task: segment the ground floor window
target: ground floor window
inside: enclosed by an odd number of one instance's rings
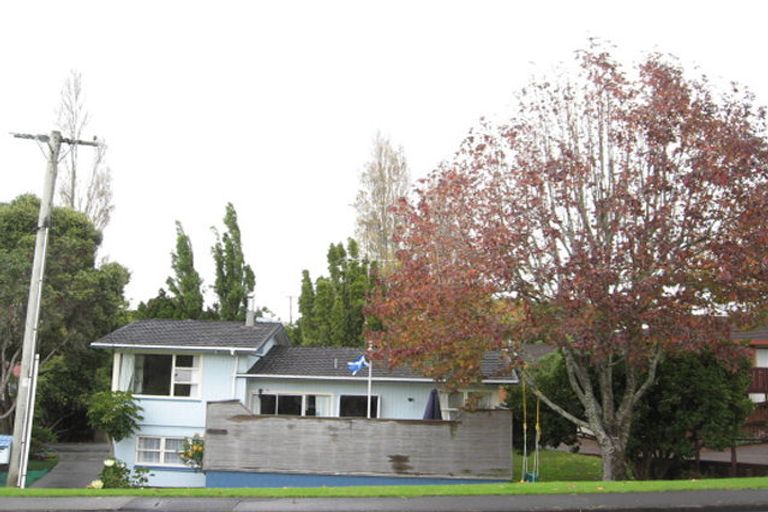
[[[331,416],[331,395],[305,394],[277,393],[261,393],[257,395],[254,395],[253,408],[257,414],[270,415],[307,416],[327,417]]]
[[[137,464],[184,466],[178,454],[183,450],[184,438],[156,437],[149,437],[141,436],[137,438],[137,455],[136,460]]]
[[[339,403],[339,417],[367,417],[367,407],[368,399],[367,395],[341,395]],[[371,418],[379,418],[379,396],[371,396]]]

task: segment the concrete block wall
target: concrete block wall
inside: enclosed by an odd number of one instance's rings
[[[287,472],[305,474],[343,474],[444,476],[488,478],[512,478],[512,415],[506,410],[464,412],[454,421],[440,421],[348,418],[325,418],[254,415],[238,401],[208,402],[206,433],[206,445],[204,465],[207,471]]]

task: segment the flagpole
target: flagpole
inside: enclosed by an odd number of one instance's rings
[[[369,341],[368,348],[368,369],[367,396],[367,418],[370,419],[371,417],[371,399],[373,363],[370,355],[372,347]]]
[[[368,374],[367,393],[367,418],[370,419],[371,417],[371,404],[372,398],[371,400],[372,393],[371,395],[372,381],[372,373],[373,365],[371,360],[369,358],[368,366],[368,370],[369,370]]]

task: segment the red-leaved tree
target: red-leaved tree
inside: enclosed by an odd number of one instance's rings
[[[516,115],[505,125],[484,123],[469,135],[453,162],[439,169],[421,184],[415,200],[399,204],[399,269],[386,278],[370,309],[382,322],[382,330],[371,333],[379,350],[395,365],[405,362],[435,378],[456,385],[479,380],[479,359],[485,351],[535,339],[558,346],[564,356],[570,383],[584,410],[584,417],[575,417],[543,395],[545,403],[574,423],[593,432],[602,451],[604,480],[628,478],[626,447],[636,403],[653,382],[659,359],[669,350],[691,350],[728,341],[731,329],[753,325],[766,302],[768,279],[768,157],[763,110],[755,107],[751,96],[735,87],[717,96],[705,78],[691,79],[670,59],[654,54],[627,72],[604,51],[594,48],[577,53],[580,72],[551,81],[535,81],[520,93]]]

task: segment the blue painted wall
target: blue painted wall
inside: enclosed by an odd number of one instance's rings
[[[183,438],[191,437],[195,434],[202,435],[205,429],[206,402],[211,401],[231,399],[233,391],[233,377],[235,358],[228,353],[206,353],[201,355],[201,392],[199,398],[147,397],[137,398],[137,402],[143,409],[143,418],[136,436]],[[205,476],[201,473],[196,473],[184,466],[150,466],[149,486],[162,487],[205,487]],[[115,448],[115,456],[133,469],[136,459],[136,438],[132,437],[117,444]],[[137,353],[148,353],[142,350]]]
[[[456,479],[438,478],[402,477],[356,476],[297,474],[271,473],[219,472],[207,472],[206,477],[206,487],[213,488],[271,488],[294,487],[334,487],[380,485],[439,485],[493,483],[503,483],[508,481],[501,480]]]

